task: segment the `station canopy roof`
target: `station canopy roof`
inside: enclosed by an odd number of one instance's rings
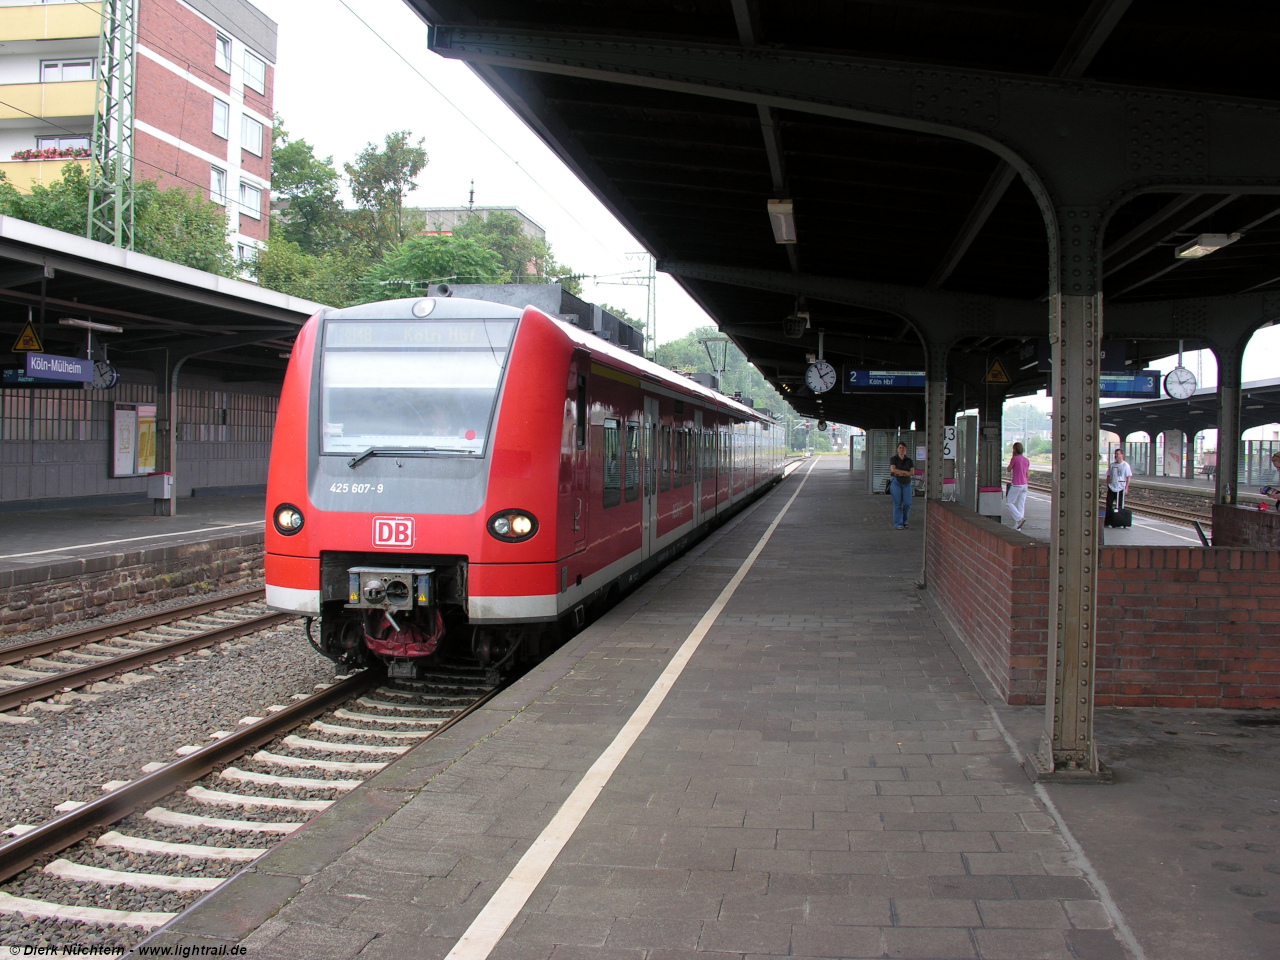
[[[1183,0],[1069,0],[1051,4],[1009,0],[859,0],[801,3],[772,0],[614,0],[406,0],[431,26],[431,48],[464,61],[543,138],[803,413],[817,415],[821,409],[802,381],[822,328],[825,357],[838,368],[924,369],[920,340],[892,307],[876,309],[874,296],[848,295],[848,284],[872,285],[887,304],[947,295],[953,313],[996,298],[1031,325],[972,331],[955,339],[949,376],[954,404],[961,379],[980,384],[991,357],[1013,357],[1022,339],[1048,333],[1049,250],[1044,217],[1031,190],[1004,159],[967,139],[831,115],[818,94],[807,104],[771,85],[783,71],[915,69],[941,112],[964,109],[961,71],[985,71],[992,84],[1050,77],[1079,83],[1083,96],[1140,96],[1148,89],[1232,98],[1273,111],[1280,96],[1280,74],[1271,67],[1280,37],[1280,19],[1267,3],[1204,4]],[[1112,211],[1104,239],[1105,335],[1126,337],[1132,366],[1198,344],[1196,325],[1149,323],[1153,311],[1123,308],[1280,289],[1280,198],[1265,191],[1141,192]],[[826,417],[865,426],[902,425],[922,408],[837,391],[824,397]],[[1198,148],[1194,106],[1189,113],[1142,115],[1144,164],[1161,166],[1178,135],[1192,155]],[[1075,151],[1122,149],[1085,113],[1043,117]],[[1175,259],[1174,249],[1203,233],[1242,234],[1237,241],[1202,259]],[[767,210],[771,198],[793,201],[796,244],[776,243]],[[785,337],[782,321],[800,307],[810,314],[810,328],[801,340]],[[743,49],[767,53],[771,72],[753,77]],[[1028,392],[1044,374],[1016,373],[1016,392]]]
[[[1144,432],[1152,437],[1167,430],[1179,430],[1191,435],[1217,427],[1217,410],[1216,389],[1199,389],[1189,399],[1132,400],[1106,404],[1102,407],[1102,424],[1104,428],[1125,437],[1133,433]],[[1243,383],[1240,388],[1241,408],[1241,429],[1246,430],[1280,421],[1280,377]]]
[[[156,351],[169,350],[173,355],[188,357],[186,369],[202,369],[226,380],[280,380],[298,327],[321,306],[243,281],[227,278],[0,215],[0,351],[7,351],[32,316],[46,352],[83,356],[86,330],[58,322],[63,319],[87,320],[122,328],[122,333],[93,334],[95,344],[107,344],[109,360],[117,366],[148,368]],[[10,355],[8,365],[21,362],[21,357]]]

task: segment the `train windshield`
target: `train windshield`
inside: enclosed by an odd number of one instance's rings
[[[361,454],[380,449],[448,455],[482,456],[494,413],[497,393],[516,322],[513,318],[484,320],[354,321],[334,320],[326,324],[322,370],[322,452],[332,454]]]

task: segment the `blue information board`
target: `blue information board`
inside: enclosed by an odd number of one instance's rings
[[[1100,374],[1099,389],[1100,398],[1105,399],[1127,398],[1138,399],[1158,399],[1160,395],[1161,372],[1157,370],[1145,370],[1126,373],[1105,373]]]
[[[85,383],[93,381],[93,360],[30,352],[25,355],[25,375],[29,377],[60,381]]]
[[[846,366],[843,371],[842,384],[844,393],[875,392],[888,392],[911,393],[924,392],[926,385],[926,373],[922,371],[871,370],[854,368]]]

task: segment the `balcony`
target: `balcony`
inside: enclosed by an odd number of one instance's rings
[[[0,119],[60,118],[94,116],[96,107],[97,82],[93,80],[54,83],[5,84],[0,86]],[[0,16],[5,8],[0,7]]]
[[[102,3],[83,2],[46,3],[11,5],[0,0],[0,42],[54,40],[98,37],[101,31]]]
[[[0,169],[12,185],[21,193],[29,193],[34,185],[46,186],[53,182],[61,180],[61,170],[66,163],[75,163],[87,171],[90,164],[90,159],[70,159],[63,158],[51,160],[12,161],[0,161]]]

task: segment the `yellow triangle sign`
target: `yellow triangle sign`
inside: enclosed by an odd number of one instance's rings
[[[31,323],[28,322],[13,344],[10,352],[43,352],[43,346]]]
[[[1009,384],[1012,380],[999,360],[995,359],[991,363],[986,374],[985,382],[999,384]]]

